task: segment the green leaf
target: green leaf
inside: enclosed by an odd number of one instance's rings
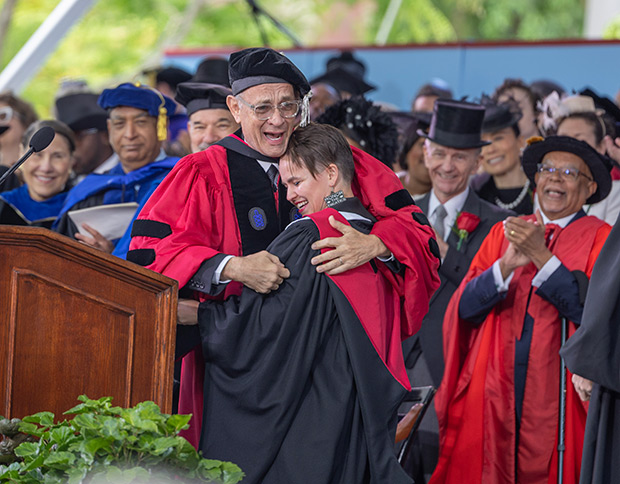
[[[55,415],[50,412],[41,412],[25,417],[22,420],[25,422],[37,423],[38,424],[45,427],[51,427],[54,423],[54,419]]]
[[[191,415],[171,415],[166,422],[166,426],[169,432],[177,433],[181,430],[189,428],[189,420],[191,419]]]
[[[74,463],[76,458],[74,454],[67,452],[53,452],[44,460],[44,465],[56,468],[60,468],[65,469]]]
[[[161,455],[166,453],[170,453],[176,448],[177,444],[177,439],[174,437],[162,437],[154,440],[150,448],[150,452],[156,455]]]
[[[60,445],[65,444],[70,438],[74,436],[73,431],[69,427],[64,426],[58,427],[50,430],[50,438],[51,442]]]
[[[38,437],[42,436],[44,432],[44,430],[39,427],[35,424],[22,421],[19,426],[19,428],[20,432]]]
[[[86,413],[77,415],[73,420],[73,423],[78,426],[78,428],[94,429],[98,429],[101,427],[92,414],[87,414]]]
[[[40,444],[38,443],[24,442],[18,446],[14,451],[17,456],[24,458],[33,457],[39,454],[40,448]]]

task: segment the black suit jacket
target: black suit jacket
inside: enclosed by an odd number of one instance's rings
[[[458,236],[452,231],[447,241],[449,248],[439,270],[441,284],[430,300],[429,311],[423,321],[420,331],[404,342],[403,347],[407,369],[412,369],[423,352],[433,381],[433,385],[438,387],[442,379],[444,368],[442,326],[444,314],[450,299],[467,272],[471,263],[481,244],[493,225],[515,213],[505,210],[480,199],[471,188],[461,211],[477,215],[480,219],[480,223],[462,244],[457,252]],[[430,193],[415,202],[428,217],[428,209]]]

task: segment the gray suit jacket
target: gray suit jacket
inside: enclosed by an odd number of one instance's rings
[[[492,226],[515,213],[504,210],[481,199],[471,189],[461,211],[473,214],[480,218],[480,223],[462,244],[460,251],[457,251],[458,236],[452,231],[447,241],[449,248],[439,270],[441,284],[430,300],[429,312],[424,319],[420,331],[404,342],[403,346],[406,365],[408,369],[412,369],[423,352],[433,381],[433,385],[438,387],[442,379],[444,368],[442,328],[444,314],[450,299],[466,274],[473,259]],[[416,202],[425,214],[429,217],[428,209],[430,192]]]

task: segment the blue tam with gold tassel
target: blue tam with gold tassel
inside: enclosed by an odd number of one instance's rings
[[[98,100],[98,104],[104,109],[110,109],[121,106],[132,107],[146,111],[148,114],[158,119],[158,137],[161,141],[166,139],[167,117],[175,112],[176,106],[174,101],[153,88],[141,84],[123,83],[112,89],[104,89]]]

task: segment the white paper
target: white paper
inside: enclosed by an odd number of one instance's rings
[[[68,212],[69,216],[78,229],[81,234],[91,237],[93,236],[83,228],[81,224],[85,223],[99,232],[104,237],[109,240],[119,239],[126,231],[138,207],[136,202],[103,205],[76,210]]]

